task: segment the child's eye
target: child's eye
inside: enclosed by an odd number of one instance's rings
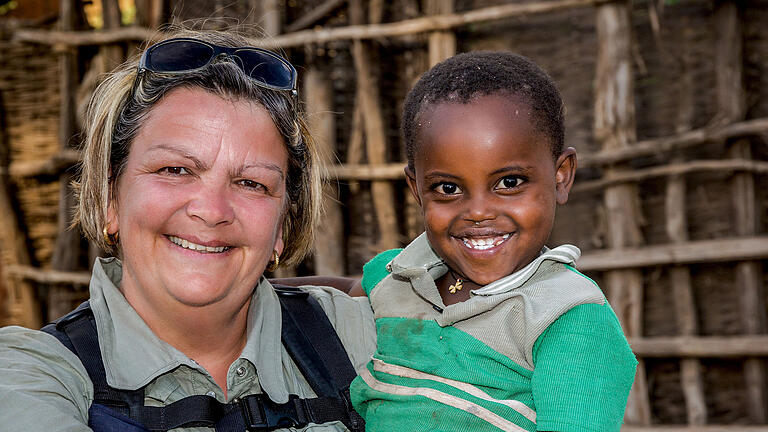
[[[506,176],[499,181],[495,187],[495,189],[512,189],[521,186],[526,180],[519,176]]]
[[[446,195],[453,195],[461,193],[461,189],[455,184],[451,183],[440,183],[434,186],[433,185],[433,190],[439,194]]]
[[[189,172],[186,168],[182,167],[164,167],[157,171],[160,173],[172,175],[177,176],[185,175],[189,174]]]

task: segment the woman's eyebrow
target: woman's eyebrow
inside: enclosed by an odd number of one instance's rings
[[[265,169],[276,172],[280,176],[281,180],[285,178],[285,174],[283,170],[279,165],[269,162],[253,162],[255,163],[250,163],[240,166],[234,173],[235,176],[242,176],[245,171],[252,168]]]
[[[196,170],[205,170],[209,167],[204,162],[195,156],[181,148],[172,145],[164,144],[159,144],[149,148],[146,153],[150,153],[158,151],[164,151],[168,152],[173,153],[191,161],[195,166]]]

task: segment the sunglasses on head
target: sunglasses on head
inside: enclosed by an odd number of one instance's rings
[[[254,47],[240,47],[236,48],[219,46],[193,38],[173,38],[158,43],[151,46],[143,53],[139,63],[139,74],[148,71],[159,73],[176,74],[191,72],[204,68],[218,57],[223,55],[229,57],[237,63],[244,72],[260,86],[275,90],[291,90],[295,95],[296,91],[296,70],[289,62],[282,57],[270,51]]]

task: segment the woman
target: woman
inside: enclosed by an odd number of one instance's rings
[[[296,72],[288,62],[273,53],[248,46],[248,40],[230,33],[181,31],[148,48],[139,60],[123,65],[97,89],[89,110],[76,220],[88,238],[121,258],[98,259],[94,265],[89,306],[42,332],[15,327],[0,329],[0,422],[4,430],[78,431],[83,430],[209,430],[267,430],[290,426],[292,430],[334,431],[360,427],[354,416],[338,406],[347,402],[341,378],[331,376],[342,362],[356,369],[364,364],[376,347],[371,310],[365,299],[353,299],[331,288],[313,287],[277,292],[263,276],[264,269],[299,261],[309,248],[319,207],[319,167],[296,101]],[[326,322],[322,311],[334,325],[339,338],[312,347],[313,340],[324,340],[331,330],[312,336]],[[324,348],[339,339],[348,354]],[[94,321],[96,331],[87,336],[89,323]],[[313,371],[319,363],[330,364],[325,370]],[[318,303],[323,309],[317,315],[311,305]],[[336,383],[330,392],[323,384]]]

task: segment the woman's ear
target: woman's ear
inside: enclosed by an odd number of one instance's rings
[[[565,204],[568,200],[569,194],[575,178],[577,163],[577,158],[575,149],[571,147],[567,147],[561,154],[556,161],[556,200],[558,204]]]
[[[114,188],[112,183],[110,182],[109,187],[108,185],[109,191],[108,202],[106,218],[107,232],[109,235],[117,233],[119,230],[119,221],[117,209],[117,202],[116,197],[114,193]]]
[[[285,245],[283,238],[283,223],[281,223],[276,236],[276,240],[273,248],[277,253],[278,256],[281,256],[284,249]]]
[[[418,191],[418,186],[415,178],[415,174],[410,167],[406,166],[404,170],[406,177],[406,181],[410,189],[412,194],[419,206],[421,206],[421,200]]]

